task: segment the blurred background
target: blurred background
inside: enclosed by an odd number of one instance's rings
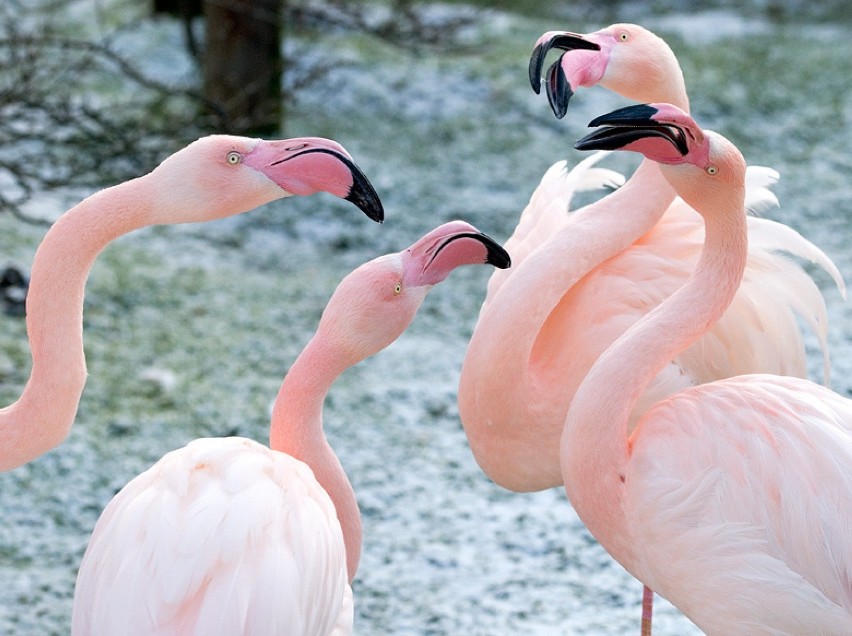
[[[583,157],[571,148],[591,118],[625,103],[601,88],[578,92],[561,122],[527,83],[527,64],[534,42],[546,30],[593,31],[615,22],[637,22],[666,38],[682,64],[695,119],[737,143],[750,163],[778,169],[781,207],[766,214],[793,227],[826,251],[849,280],[852,182],[852,81],[852,8],[846,1],[626,2],[433,2],[125,0],[4,0],[0,18],[0,405],[18,398],[30,366],[22,306],[31,258],[48,225],[64,210],[99,188],[142,174],[188,142],[211,131],[269,137],[326,136],[342,142],[371,180],[385,203],[387,221],[378,227],[330,195],[279,201],[235,218],[200,225],[147,228],[119,240],[101,254],[88,279],[84,337],[90,376],[70,439],[56,451],[0,477],[0,634],[67,634],[76,569],[98,515],[117,489],[168,451],[201,436],[241,435],[266,441],[271,402],[288,367],[309,337],[334,286],[350,269],[379,254],[402,249],[443,221],[462,217],[500,241],[508,237],[541,175],[557,159],[573,165]],[[326,431],[356,489],[364,518],[364,553],[355,586],[357,632],[364,634],[621,634],[638,632],[641,586],[608,558],[578,521],[561,489],[519,496],[497,488],[478,470],[461,429],[455,400],[458,374],[490,271],[467,267],[433,290],[409,331],[387,350],[347,372],[333,388],[326,404]],[[815,271],[829,305],[834,390],[852,395],[852,313],[826,275]],[[657,635],[698,633],[676,610],[660,602],[655,627]],[[606,164],[629,174],[638,160],[619,154]],[[812,378],[821,381],[821,360],[810,337]]]

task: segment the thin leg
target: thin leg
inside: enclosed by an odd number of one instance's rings
[[[641,636],[651,636],[652,623],[653,603],[654,592],[646,586],[643,586],[642,614],[641,623]]]

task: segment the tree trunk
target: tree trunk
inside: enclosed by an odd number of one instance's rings
[[[153,10],[154,14],[158,14],[163,13],[186,19],[187,18],[196,17],[202,14],[201,0],[153,0]]]
[[[275,133],[280,129],[283,112],[282,103],[281,76],[283,65],[280,40],[281,30],[282,0],[203,0],[206,27],[205,50],[203,57],[204,89],[206,98],[218,106],[225,116],[230,132],[238,134],[264,134]]]

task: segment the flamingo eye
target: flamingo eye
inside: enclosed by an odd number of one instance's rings
[[[620,41],[624,42],[628,41],[629,37],[628,33],[624,31],[623,31],[619,33],[618,37]]]
[[[393,292],[395,296],[400,294],[402,290],[402,286],[400,282],[397,282],[394,287],[394,291]]]
[[[718,168],[714,165],[711,164],[706,167],[705,170],[707,174],[712,176],[717,174],[718,172]]]
[[[242,162],[242,156],[239,152],[235,151],[230,151],[227,156],[227,162],[231,165],[236,165]]]

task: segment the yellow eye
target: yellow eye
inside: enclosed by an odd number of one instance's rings
[[[716,166],[711,164],[706,167],[705,170],[707,174],[712,176],[713,175],[717,174],[718,170]]]
[[[227,162],[231,165],[236,165],[240,163],[242,159],[242,155],[236,151],[230,151],[227,156]]]
[[[397,282],[394,287],[394,295],[398,295],[402,292],[402,287],[400,282]]]
[[[625,42],[629,39],[629,33],[623,31],[619,33],[618,37],[620,41]]]

